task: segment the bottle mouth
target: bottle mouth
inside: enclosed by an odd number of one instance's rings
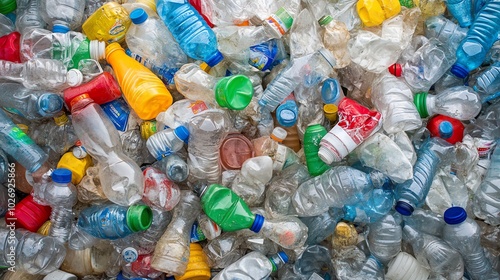
[[[46,93],[41,96],[40,97],[38,103],[39,109],[39,113],[44,116],[52,116],[56,114],[61,111],[64,105],[64,103],[63,99],[59,96],[55,94],[51,93]]]
[[[451,68],[451,73],[458,77],[459,78],[463,79],[468,76],[469,72],[467,68],[462,65],[458,63],[455,63]]]

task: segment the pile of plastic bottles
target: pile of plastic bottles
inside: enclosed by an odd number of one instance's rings
[[[188,0],[0,0],[0,183],[0,272],[3,279],[27,280],[114,279],[286,279],[491,280],[500,279],[500,145],[500,43],[500,0]]]

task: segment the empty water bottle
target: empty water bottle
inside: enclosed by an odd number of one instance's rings
[[[377,221],[386,215],[392,208],[394,204],[394,199],[393,192],[390,185],[389,186],[385,186],[381,189],[374,189],[368,194],[366,199],[355,204],[351,205],[345,205],[343,209],[344,209],[344,218],[345,220],[357,223],[372,223]]]
[[[43,20],[40,13],[40,0],[29,0],[27,1],[19,1],[17,10],[16,23],[15,21],[16,28],[20,33],[24,34],[28,29],[35,28],[45,28],[46,23]]]
[[[165,157],[182,149],[184,145],[187,141],[189,137],[189,132],[187,128],[183,126],[180,126],[174,129],[168,128],[164,130],[158,132],[149,137],[146,143],[146,145],[151,155],[155,157],[158,161]]]
[[[84,14],[85,2],[74,0],[40,0],[40,11],[41,15],[45,22],[49,24],[52,28],[54,32],[60,32],[64,33],[70,30],[75,30],[81,26]]]
[[[172,210],[176,206],[180,199],[180,190],[178,186],[174,183],[170,181],[164,173],[156,168],[152,167],[148,167],[143,171],[145,183],[144,184],[144,190],[143,201],[149,205],[158,207],[168,211]]]
[[[212,279],[217,280],[224,280],[244,278],[253,279],[266,279],[271,273],[276,271],[282,267],[288,262],[288,257],[285,252],[280,252],[272,256],[268,257],[259,252],[254,251],[244,256],[235,262],[225,268]]]
[[[499,200],[500,194],[499,185],[500,175],[499,171],[500,165],[500,149],[498,144],[491,155],[491,162],[485,177],[475,194],[474,213],[479,217],[483,219],[488,223],[492,225],[500,225],[500,205]]]
[[[458,46],[467,33],[467,29],[459,27],[457,24],[448,19],[443,16],[436,16],[428,18],[425,22],[425,34],[427,38],[436,38],[443,43],[450,45],[454,51]]]
[[[386,264],[394,258],[401,250],[402,231],[399,218],[395,215],[390,213],[378,221],[369,225],[369,229],[366,238],[371,254],[378,259],[381,263]]]
[[[448,10],[459,23],[461,27],[468,27],[472,24],[473,20],[472,13],[472,1],[462,0],[449,0],[445,2],[447,6]]]
[[[167,176],[171,181],[176,182],[182,182],[188,178],[189,172],[189,167],[186,161],[181,157],[177,154],[172,154],[164,158],[158,162],[160,168]]]

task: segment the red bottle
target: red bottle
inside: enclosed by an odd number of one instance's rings
[[[19,63],[21,62],[20,57],[20,40],[21,34],[16,31],[9,34],[0,37],[0,60],[4,60]]]
[[[71,101],[75,98],[83,94],[88,94],[90,98],[94,100],[94,102],[101,105],[112,101],[120,97],[121,93],[119,86],[117,82],[112,75],[108,72],[104,72],[90,81],[86,83],[76,87],[69,88],[63,91],[64,97],[65,102],[69,110],[71,110]]]
[[[153,205],[163,209],[163,210],[170,211],[177,205],[180,200],[181,192],[179,188],[174,182],[170,181],[166,175],[160,170],[154,167],[148,167],[143,171],[144,179],[144,186],[143,201],[150,206]]]
[[[51,208],[48,206],[44,206],[36,203],[31,195],[29,195],[15,205],[14,210],[8,211],[5,216],[5,220],[8,225],[14,224],[16,228],[23,228],[28,230],[32,232],[36,232],[49,218],[51,213]]]
[[[212,28],[214,27],[214,25],[204,13],[203,9],[202,8],[202,1],[205,1],[203,0],[189,0],[189,2],[200,14],[207,23],[211,29]]]
[[[462,122],[456,119],[446,116],[441,115],[437,115],[429,119],[427,126],[429,130],[432,137],[439,137],[445,140],[451,144],[454,144],[462,141],[464,132],[464,126]]]

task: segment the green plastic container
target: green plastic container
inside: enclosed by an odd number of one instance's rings
[[[242,110],[248,106],[252,98],[254,93],[253,86],[249,78],[243,75],[234,75],[236,76],[225,77],[218,81],[215,88],[215,98],[220,107],[226,107],[232,110]]]
[[[319,158],[318,153],[321,139],[327,134],[327,130],[323,126],[318,124],[308,126],[304,134],[304,151],[306,159],[306,162],[309,173],[313,176],[317,176],[322,174],[331,167],[326,164]]]

